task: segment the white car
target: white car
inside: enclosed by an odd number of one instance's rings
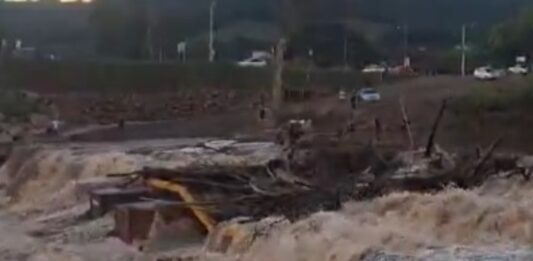
[[[266,67],[268,64],[267,60],[263,58],[251,58],[239,62],[236,64],[240,67],[253,67],[257,68]]]
[[[362,71],[362,73],[384,73],[386,72],[386,68],[385,67],[373,64],[374,65],[369,65],[365,67]]]
[[[525,67],[519,64],[517,64],[513,66],[508,68],[508,72],[512,74],[523,75],[525,75],[529,73],[528,68]]]
[[[381,95],[373,88],[363,88],[356,92],[356,97],[358,101],[369,102],[376,102],[381,100]]]
[[[484,66],[486,67],[482,67],[475,69],[474,73],[474,77],[477,79],[482,80],[495,80],[501,78],[505,76],[505,71],[503,70],[495,70],[488,66]]]

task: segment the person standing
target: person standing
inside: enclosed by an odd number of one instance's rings
[[[356,108],[357,110],[357,105],[358,101],[356,100],[358,100],[356,95],[355,94],[350,97],[350,106],[352,111],[355,112]]]
[[[375,137],[377,142],[379,142],[381,141],[382,131],[383,131],[381,122],[379,118],[377,116],[374,121],[375,127]]]

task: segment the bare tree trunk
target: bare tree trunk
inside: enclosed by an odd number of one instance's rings
[[[275,52],[274,73],[273,77],[272,96],[273,105],[272,103],[272,109],[275,114],[280,111],[283,101],[283,80],[284,60],[284,56],[286,45],[286,41],[284,38],[280,38],[277,44]]]

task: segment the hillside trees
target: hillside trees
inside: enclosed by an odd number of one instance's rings
[[[521,15],[516,18],[498,25],[493,28],[489,39],[489,45],[495,54],[499,56],[502,59],[508,62],[514,59],[515,56],[526,55],[532,58],[533,56],[533,7],[524,11]]]

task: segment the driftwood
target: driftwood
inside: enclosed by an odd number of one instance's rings
[[[456,159],[434,145],[435,151],[429,159],[425,157],[423,150],[411,162],[400,157],[391,157],[389,153],[381,153],[378,147],[373,146],[348,150],[341,150],[341,143],[314,143],[309,146],[302,147],[295,146],[291,151],[295,156],[272,161],[264,166],[242,167],[229,167],[215,166],[174,170],[162,169],[146,169],[124,175],[112,175],[141,180],[159,179],[184,186],[194,196],[194,200],[181,204],[185,207],[190,206],[199,206],[217,221],[221,221],[240,216],[245,216],[257,219],[274,215],[284,216],[292,221],[320,210],[337,210],[343,201],[351,199],[370,199],[394,191],[434,192],[450,186],[470,188],[480,185],[486,179],[495,174],[493,156],[495,151],[501,143],[501,138],[494,141],[479,158],[473,155]],[[397,162],[400,158],[409,164],[422,164],[427,168],[421,173],[402,174],[398,169],[403,166]],[[176,195],[169,198],[167,193],[156,193],[150,196],[153,200],[177,200]],[[433,161],[441,161],[443,157],[452,164],[434,164]],[[296,153],[299,149],[310,153]]]
[[[391,176],[385,178],[377,181],[372,187],[367,197],[375,197],[390,191],[408,191],[425,192],[439,190],[451,186],[457,186],[464,189],[468,189],[478,186],[491,176],[499,174],[499,172],[492,169],[492,166],[488,166],[496,149],[500,146],[503,138],[498,138],[493,142],[480,159],[474,162],[469,161],[459,162],[454,168],[442,171],[437,171],[427,170],[431,172],[423,176],[415,177],[407,177],[399,178]]]
[[[409,149],[413,150],[415,146],[412,132],[410,123],[403,100],[403,98],[400,98],[399,101],[400,108],[402,113],[402,119],[409,142]]]
[[[473,171],[472,176],[474,176],[478,175],[481,170],[488,160],[493,154],[496,148],[500,145],[503,140],[503,138],[498,138],[498,139],[494,141],[488,149],[486,153],[479,159],[475,166]]]
[[[435,120],[426,146],[425,155],[427,158],[431,157],[434,147],[435,139],[436,135],[446,108],[447,106],[447,100],[443,100],[437,116]]]

